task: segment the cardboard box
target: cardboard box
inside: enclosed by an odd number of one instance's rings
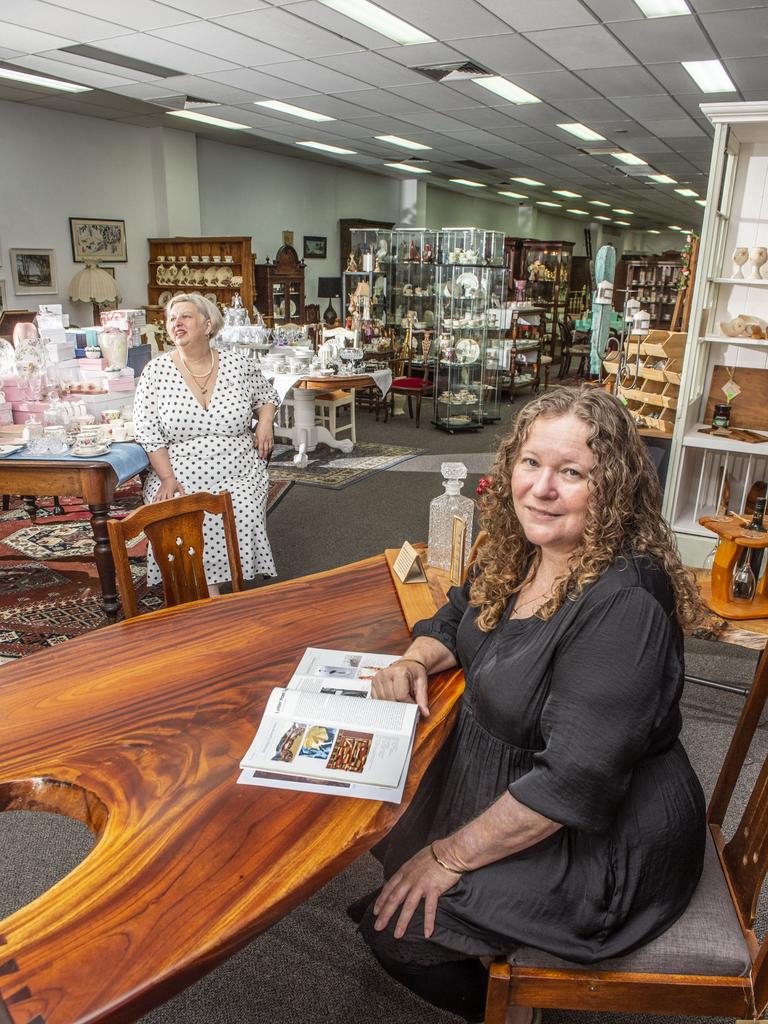
[[[66,361],[72,360],[75,351],[73,345],[67,341],[60,342],[50,341],[46,341],[46,354],[49,361],[56,364]]]

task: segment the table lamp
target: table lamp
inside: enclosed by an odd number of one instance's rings
[[[86,267],[77,273],[72,280],[69,287],[70,299],[76,302],[93,302],[94,325],[99,323],[99,304],[112,302],[116,301],[119,297],[116,281],[108,271],[99,267],[96,260],[86,260]]]
[[[323,314],[323,320],[328,326],[332,326],[338,318],[332,303],[332,299],[336,297],[340,297],[342,293],[341,286],[341,279],[338,277],[318,277],[318,298],[329,298],[329,304]]]

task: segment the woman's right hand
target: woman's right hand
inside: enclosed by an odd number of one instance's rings
[[[374,675],[372,683],[372,698],[416,703],[423,717],[429,717],[428,686],[428,674],[423,665],[418,662],[402,659],[385,668],[381,669]]]
[[[169,499],[177,495],[183,496],[185,492],[183,488],[173,476],[160,481],[160,486],[153,500],[153,503]]]

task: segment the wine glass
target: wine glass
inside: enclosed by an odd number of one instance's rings
[[[752,270],[750,279],[755,280],[760,280],[760,269],[768,260],[768,250],[764,247],[755,247],[749,251],[749,260]]]
[[[732,279],[743,279],[742,267],[749,260],[749,250],[745,247],[736,247],[732,255],[732,259],[734,266],[734,271],[732,274]]]

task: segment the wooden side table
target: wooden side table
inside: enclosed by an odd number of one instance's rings
[[[724,618],[741,620],[768,617],[768,571],[764,570],[757,584],[755,593],[751,600],[737,601],[732,600],[730,594],[731,581],[735,567],[745,549],[768,549],[768,532],[763,533],[747,530],[742,519],[734,516],[724,517],[704,517],[699,520],[700,525],[717,534],[720,539],[712,568],[711,579],[711,595],[707,603],[710,608]]]

